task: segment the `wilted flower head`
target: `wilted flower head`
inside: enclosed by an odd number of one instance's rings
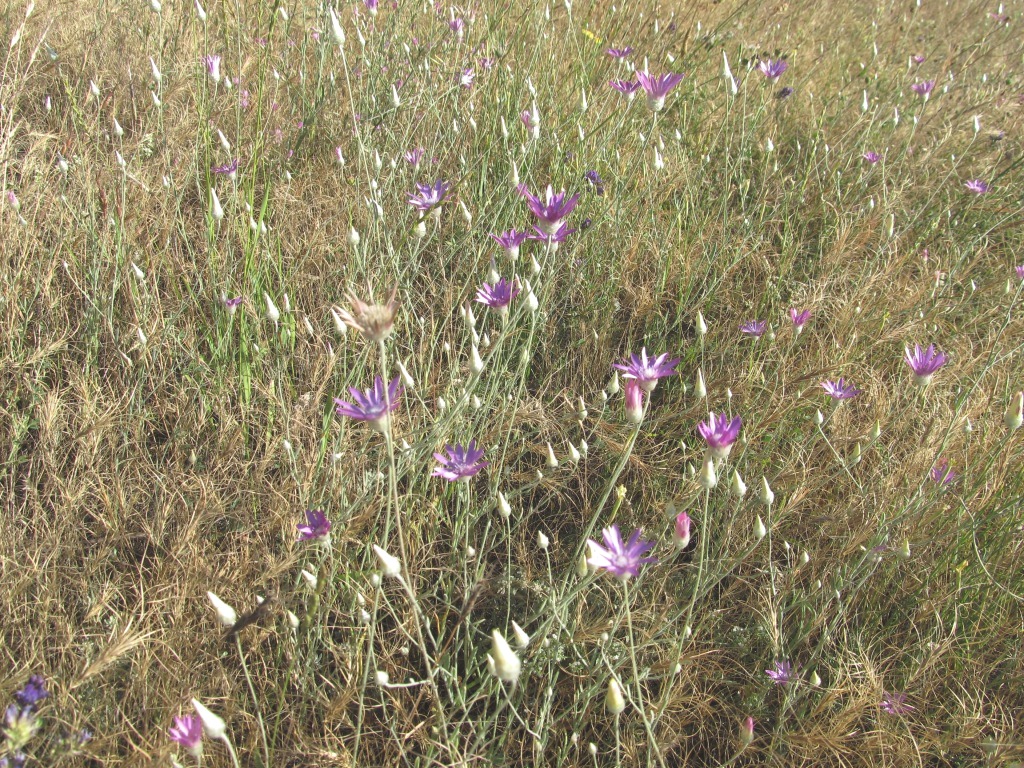
[[[215,83],[219,83],[221,78],[220,68],[221,60],[220,55],[209,55],[203,56],[201,60],[211,78]]]
[[[852,384],[848,384],[841,376],[839,379],[834,381],[830,380],[824,381],[820,385],[833,399],[840,401],[853,398],[862,392],[862,390],[855,388]]]
[[[636,76],[641,86],[645,90],[649,107],[656,112],[663,109],[667,95],[684,77],[684,75],[672,73],[652,77],[649,73],[637,71]]]
[[[197,760],[201,757],[203,749],[202,740],[202,722],[199,716],[195,714],[190,714],[183,716],[175,716],[173,725],[169,730],[168,734],[171,739],[186,749]]]
[[[779,78],[788,68],[788,63],[784,60],[780,59],[775,61],[767,59],[761,60],[758,64],[758,69],[768,80],[773,81]]]
[[[799,334],[811,316],[811,310],[805,310],[799,311],[795,308],[789,308],[789,315],[796,331]]]
[[[512,300],[521,292],[516,280],[509,281],[502,277],[493,286],[485,282],[478,290],[475,300],[502,312],[506,312]]]
[[[619,79],[614,79],[609,82],[609,84],[612,88],[628,96],[632,97],[638,89],[642,86],[637,82]]]
[[[331,522],[322,510],[305,510],[306,523],[301,523],[296,525],[299,535],[299,540],[305,541],[319,539],[326,541],[330,539]]]
[[[405,152],[403,156],[406,161],[414,167],[418,167],[419,164],[425,152],[424,148],[417,147],[410,151]]]
[[[862,154],[863,159],[873,165],[880,161],[880,155],[873,151],[868,151]]]
[[[538,220],[538,226],[546,235],[553,235],[561,228],[563,220],[573,211],[578,202],[579,194],[567,197],[565,190],[554,194],[552,186],[548,185],[543,199],[530,193],[528,189],[523,183],[517,187],[519,193],[526,199],[528,207]]]
[[[973,193],[980,195],[989,192],[991,188],[989,184],[983,180],[980,179],[968,180],[964,185],[967,190]]]
[[[451,482],[462,480],[467,480],[480,472],[489,462],[481,460],[485,452],[484,448],[476,446],[475,440],[471,440],[468,446],[445,444],[446,456],[437,451],[432,455],[440,464],[433,470],[432,476],[441,477]]]
[[[655,389],[658,379],[676,375],[675,366],[679,363],[679,359],[669,359],[667,352],[653,358],[648,357],[645,346],[639,356],[631,354],[629,363],[619,364],[613,364],[614,368],[624,373],[624,378],[637,380],[643,390],[649,393]]]
[[[915,710],[915,708],[906,703],[907,697],[907,693],[897,692],[883,692],[882,700],[878,706],[885,712],[892,715],[903,715]]]
[[[795,677],[790,661],[782,660],[784,661],[776,661],[773,668],[765,671],[769,678],[777,685],[783,685],[793,681]]]
[[[743,334],[756,338],[762,336],[767,326],[767,321],[752,320],[742,324],[741,323],[740,330]]]
[[[742,423],[739,415],[730,421],[725,413],[717,415],[711,411],[706,422],[698,423],[698,431],[706,441],[708,454],[717,459],[723,459],[728,456],[734,443],[738,438]]]
[[[605,52],[611,57],[617,59],[623,59],[633,52],[633,48],[629,46],[622,48],[610,48]]]
[[[933,343],[923,350],[919,344],[915,344],[913,353],[909,348],[905,348],[905,355],[904,359],[915,375],[915,383],[922,387],[927,386],[931,381],[933,374],[943,366],[948,358],[942,353],[937,351]]]
[[[395,316],[400,303],[396,301],[397,285],[392,290],[388,302],[382,305],[364,303],[349,291],[348,295],[352,308],[352,313],[342,309],[338,309],[338,314],[346,325],[362,334],[371,340],[378,341],[385,339],[392,332]]]
[[[373,387],[363,392],[353,386],[348,389],[355,403],[335,399],[336,411],[339,415],[362,421],[367,421],[372,428],[382,433],[386,433],[389,423],[389,414],[399,407],[398,398],[402,391],[399,385],[400,377],[396,376],[385,388],[383,380],[380,376],[375,376]]]
[[[925,96],[927,97],[934,88],[936,81],[933,79],[930,80],[914,83],[910,86],[911,90],[919,95]]]
[[[426,212],[439,205],[446,197],[450,188],[449,184],[441,180],[437,180],[433,185],[416,183],[416,193],[410,195],[407,202],[413,207],[422,213]]]
[[[944,458],[938,458],[931,470],[930,476],[933,481],[938,484],[944,486],[952,484],[958,477],[957,473],[950,468],[948,460]]]
[[[592,553],[587,563],[596,568],[602,568],[623,580],[638,575],[640,566],[647,563],[656,562],[657,558],[644,556],[654,547],[653,542],[641,541],[642,529],[636,529],[627,542],[623,542],[618,525],[614,524],[602,531],[605,547],[590,538],[586,541]]]

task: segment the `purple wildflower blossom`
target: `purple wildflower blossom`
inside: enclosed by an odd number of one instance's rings
[[[638,576],[640,565],[657,562],[657,558],[644,556],[655,546],[653,542],[641,541],[642,529],[636,529],[627,541],[623,542],[618,524],[614,524],[601,532],[605,547],[591,539],[586,540],[591,552],[587,561],[592,567],[604,569],[624,581],[631,576]]]
[[[211,172],[218,175],[227,175],[231,178],[234,179],[239,167],[240,161],[236,158],[229,162],[219,165],[213,166]]]
[[[461,37],[463,33],[464,25],[464,20],[461,18],[455,18],[448,22],[449,29],[454,32]]]
[[[433,185],[416,183],[416,193],[410,195],[407,202],[422,213],[424,213],[438,206],[446,197],[450,188],[449,184],[441,180],[437,180]]]
[[[912,91],[919,95],[927,97],[934,88],[936,81],[934,79],[915,83],[912,83],[910,87]]]
[[[510,257],[514,260],[518,258],[520,245],[529,238],[529,233],[525,232],[519,232],[513,228],[505,232],[498,234],[489,233],[489,236],[503,248]]]
[[[614,79],[609,82],[609,84],[612,88],[632,98],[636,91],[640,89],[640,83],[621,79]]]
[[[296,525],[299,536],[299,540],[306,541],[320,539],[329,542],[330,538],[331,522],[322,510],[305,510],[306,523],[301,523]]]
[[[887,713],[893,715],[903,715],[915,710],[916,708],[906,703],[907,698],[907,694],[902,692],[883,692],[882,700],[879,704],[880,708]]]
[[[40,675],[34,673],[29,679],[23,688],[14,694],[15,701],[22,707],[32,709],[36,708],[38,703],[50,695],[45,686],[45,679]]]
[[[376,15],[378,8],[379,3],[378,0],[364,0],[364,4],[366,8],[371,15]]]
[[[556,244],[564,241],[572,234],[578,230],[569,227],[567,224],[563,223],[553,233],[549,233],[537,226],[533,226],[534,232],[527,235],[527,239],[537,241]]]
[[[866,151],[862,156],[864,160],[873,165],[879,162],[881,158],[879,154],[873,151]]]
[[[382,433],[386,432],[389,422],[389,414],[399,406],[398,398],[402,391],[399,385],[399,377],[395,377],[388,385],[386,390],[381,376],[375,376],[373,387],[363,392],[354,387],[349,387],[349,392],[355,402],[351,403],[340,399],[335,400],[337,414],[356,420],[369,422],[370,427]]]
[[[617,59],[622,59],[630,55],[634,50],[630,45],[623,48],[613,48],[607,49],[606,53],[611,57]]]
[[[932,377],[947,361],[946,355],[936,350],[934,344],[930,344],[925,350],[919,344],[915,344],[913,353],[907,346],[905,350],[905,355],[904,359],[915,375],[915,383],[922,387],[927,386],[931,381]]]
[[[465,88],[471,88],[475,79],[475,75],[472,68],[467,68],[461,71],[459,81],[460,85]]]
[[[414,167],[418,167],[425,151],[423,148],[418,147],[410,151],[405,152],[403,156],[406,161]]]
[[[853,398],[863,391],[856,388],[851,384],[849,384],[841,377],[836,381],[829,380],[821,382],[820,386],[835,400],[841,401]]]
[[[795,308],[789,308],[789,315],[794,327],[796,333],[798,334],[802,332],[804,326],[811,316],[811,311],[806,309],[802,311],[799,311]]]
[[[680,511],[677,516],[674,525],[673,535],[678,546],[683,549],[687,547],[691,538],[691,530],[692,520],[685,511]]]
[[[221,62],[221,57],[218,55],[211,55],[202,56],[201,60],[211,78],[215,83],[219,83],[221,78],[220,66]]]
[[[169,730],[168,734],[171,739],[183,747],[191,754],[198,759],[202,752],[202,723],[200,717],[194,713],[188,715],[175,717],[173,726]]]
[[[238,307],[242,303],[243,299],[241,296],[233,298],[228,298],[226,295],[222,297],[223,304],[230,314],[234,314]]]
[[[1015,266],[1015,271],[1019,279],[1024,280],[1024,264]]]
[[[503,313],[507,311],[512,300],[521,292],[516,280],[509,281],[502,277],[493,286],[485,282],[478,290],[475,300]]]
[[[784,685],[791,682],[796,678],[790,662],[785,660],[780,661],[776,661],[773,668],[765,671],[769,678],[777,685]]]
[[[567,198],[565,190],[555,194],[551,185],[548,185],[543,201],[539,196],[531,194],[525,184],[520,184],[517,189],[526,200],[529,208],[538,219],[538,226],[545,234],[552,235],[558,231],[563,221],[573,210],[578,205],[579,193]]]
[[[675,366],[679,363],[679,359],[669,359],[668,353],[664,353],[654,358],[648,357],[645,346],[639,355],[631,354],[629,363],[619,364],[613,364],[614,368],[623,372],[626,379],[636,379],[644,391],[650,393],[655,389],[658,379],[676,375]]]
[[[758,69],[769,81],[773,81],[779,78],[788,68],[788,63],[784,60],[780,59],[775,61],[769,59],[758,62]]]
[[[911,57],[913,62],[918,65],[924,62],[927,59],[924,55],[916,54]]]
[[[596,170],[588,170],[584,175],[585,179],[594,185],[596,193],[599,195],[604,195],[604,183]]]
[[[753,320],[740,325],[740,331],[744,334],[756,338],[762,336],[766,329],[767,325],[766,321]]]
[[[989,192],[991,188],[989,184],[983,180],[979,179],[973,179],[975,180],[970,180],[964,184],[965,188],[971,192],[980,195]]]
[[[707,454],[716,459],[727,459],[733,445],[738,438],[742,423],[741,419],[738,415],[730,421],[725,413],[717,415],[711,411],[706,422],[698,423],[698,431],[707,443]]]
[[[626,380],[624,388],[624,404],[627,421],[635,425],[642,424],[644,413],[643,395],[644,391],[636,379],[630,378]]]
[[[683,79],[685,75],[672,73],[652,77],[649,73],[637,71],[636,75],[637,79],[647,95],[648,104],[651,109],[656,112],[663,109],[667,95]]]
[[[484,448],[476,446],[475,440],[471,440],[468,446],[445,444],[446,456],[439,452],[432,454],[439,464],[433,471],[432,476],[442,477],[450,482],[469,479],[479,473],[489,462],[481,460],[485,452]]]
[[[948,460],[944,458],[938,458],[931,470],[930,475],[931,479],[937,484],[944,486],[952,484],[957,478],[958,474],[950,468]]]

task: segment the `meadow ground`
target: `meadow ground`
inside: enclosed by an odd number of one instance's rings
[[[39,3],[2,9],[0,277],[0,697],[6,709],[0,766],[171,766],[1004,766],[1024,761],[1022,637],[1024,230],[1021,225],[1022,8],[990,2],[810,3],[386,2],[119,0]]]

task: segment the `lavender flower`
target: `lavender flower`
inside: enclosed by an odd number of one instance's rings
[[[767,60],[761,60],[758,64],[759,71],[770,81],[777,80],[788,68],[788,63],[784,60],[780,59],[775,61],[769,59]]]
[[[324,544],[329,544],[330,538],[331,522],[322,510],[305,510],[306,523],[301,523],[296,525],[299,535],[299,540],[303,541],[318,540],[322,540]]]
[[[820,385],[834,400],[841,401],[853,398],[863,391],[856,388],[851,384],[846,383],[843,377],[838,378],[840,379],[834,381],[830,380],[824,381]]]
[[[364,0],[364,4],[371,16],[375,16],[378,10],[379,0]]]
[[[511,229],[506,232],[498,234],[489,233],[489,236],[503,248],[511,259],[515,260],[518,258],[520,245],[529,238],[528,232],[519,232],[515,229]]]
[[[604,192],[603,181],[596,170],[589,170],[584,174],[584,178],[592,184],[594,185],[596,193],[603,196]]]
[[[641,541],[642,529],[636,529],[627,541],[623,542],[618,524],[603,529],[602,536],[606,546],[602,546],[592,539],[586,540],[591,552],[587,561],[592,567],[604,569],[624,581],[631,576],[638,576],[640,566],[647,563],[657,562],[657,558],[644,556],[655,546],[653,542]]]
[[[606,52],[609,56],[615,59],[622,59],[630,55],[634,49],[629,46],[622,48],[609,48]]]
[[[228,312],[233,315],[237,310],[238,306],[240,306],[243,300],[241,296],[233,298],[229,298],[225,295],[222,295],[222,301]]]
[[[636,82],[619,79],[614,79],[609,82],[609,84],[612,88],[626,95],[631,99],[640,88],[641,87],[640,83]]]
[[[627,420],[634,425],[638,425],[642,422],[644,414],[643,395],[644,391],[636,379],[630,379],[625,382],[624,393],[625,411]]]
[[[950,468],[948,460],[944,458],[938,458],[931,470],[930,475],[931,479],[938,485],[945,486],[952,484],[959,475]]]
[[[441,180],[437,180],[433,185],[416,183],[416,193],[410,195],[408,199],[408,203],[422,214],[438,206],[446,197],[450,188],[449,184]]]
[[[21,707],[31,709],[35,709],[40,701],[48,697],[49,693],[46,688],[45,683],[45,679],[40,675],[34,673],[29,679],[23,688],[15,693],[14,697],[17,704]]]
[[[914,83],[910,86],[911,90],[917,94],[927,98],[928,96],[934,88],[936,81],[933,79],[930,80]]]
[[[789,308],[789,315],[794,327],[795,333],[799,335],[802,331],[804,326],[811,316],[811,311],[807,310],[799,311],[795,308]]]
[[[506,313],[511,302],[521,291],[515,278],[511,282],[501,277],[493,286],[485,282],[478,290],[475,300],[497,310],[502,313]]]
[[[767,325],[766,321],[753,320],[745,323],[740,326],[740,331],[744,334],[756,338],[761,337],[766,329]]]
[[[1019,279],[1024,280],[1024,264],[1015,266],[1015,271]]]
[[[785,660],[780,661],[776,661],[773,668],[765,671],[769,678],[777,685],[784,685],[791,682],[796,678],[790,662]]]
[[[925,61],[926,57],[922,55],[916,54],[911,57],[913,62],[919,65]]]
[[[936,350],[934,344],[930,344],[924,351],[919,344],[915,344],[913,353],[906,346],[904,359],[915,375],[915,384],[922,388],[930,384],[933,374],[941,368],[947,361],[946,355]]]
[[[535,196],[530,193],[525,185],[520,184],[517,189],[526,200],[529,208],[538,219],[538,227],[545,233],[549,235],[555,234],[561,226],[563,221],[574,209],[578,203],[579,193],[567,198],[565,190],[555,194],[551,185],[548,185],[543,201],[539,196]]]
[[[873,165],[879,162],[881,158],[876,152],[872,151],[868,151],[862,154],[863,159]]]
[[[711,411],[706,422],[698,423],[698,431],[707,443],[707,454],[716,459],[727,459],[733,445],[738,438],[742,423],[739,415],[730,421],[725,413],[717,415]]]
[[[624,373],[624,378],[637,380],[641,388],[648,393],[652,392],[656,387],[658,379],[676,375],[675,366],[679,363],[679,359],[669,360],[668,353],[664,353],[654,358],[649,358],[645,347],[641,350],[641,355],[631,354],[629,363],[613,364],[614,368]]]
[[[219,165],[213,166],[211,170],[213,174],[222,175],[227,175],[230,179],[235,179],[240,162],[237,158],[229,162]]]
[[[448,22],[449,29],[454,32],[460,38],[463,34],[464,24],[464,20],[461,18],[455,18]]]
[[[975,180],[970,180],[964,184],[965,188],[971,192],[979,195],[984,194],[990,191],[991,187],[988,183],[980,179],[973,179]]]
[[[221,57],[218,55],[211,55],[202,56],[201,61],[205,66],[208,74],[215,83],[219,83],[221,78],[220,66],[221,62]]]
[[[477,447],[474,439],[468,446],[445,444],[446,456],[437,451],[433,455],[440,465],[433,470],[432,476],[442,477],[450,482],[469,479],[479,473],[489,462],[481,461],[485,451],[482,447]]]
[[[193,714],[175,717],[173,726],[169,730],[169,737],[188,751],[196,760],[200,759],[203,751],[202,738],[203,732],[200,716]]]
[[[907,693],[897,692],[883,692],[882,700],[878,706],[885,712],[892,715],[903,715],[915,710],[916,708],[906,703],[907,697]]]
[[[385,434],[389,425],[390,413],[398,408],[398,397],[402,391],[399,385],[400,377],[395,377],[388,385],[386,391],[382,378],[376,375],[372,388],[362,392],[353,386],[348,389],[355,403],[335,399],[337,414],[361,421],[366,421],[372,429]]]
[[[685,511],[680,511],[675,519],[673,535],[676,542],[680,549],[685,549],[689,544],[691,537],[691,529],[692,521]]]
[[[420,162],[423,156],[425,151],[423,148],[418,147],[410,151],[405,152],[403,156],[405,160],[415,168],[418,168]]]
[[[667,95],[684,77],[684,75],[671,73],[658,76],[653,76],[648,73],[637,71],[636,77],[646,93],[649,107],[656,112],[661,111],[664,107]]]
[[[557,244],[562,242],[578,230],[569,227],[566,223],[562,223],[554,232],[550,233],[537,226],[533,226],[534,232],[527,235],[527,239],[531,240]]]

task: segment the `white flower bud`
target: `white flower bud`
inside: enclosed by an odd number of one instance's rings
[[[210,590],[207,595],[215,610],[221,624],[228,627],[232,626],[237,622],[238,618],[236,611]]]
[[[694,393],[696,397],[703,398],[707,396],[707,391],[702,371],[699,367],[697,374],[696,382],[694,388]]]
[[[767,533],[767,530],[763,521],[758,514],[755,521],[754,532],[755,537],[759,540],[763,539]]]
[[[537,531],[537,541],[538,547],[542,550],[547,550],[550,544],[550,539],[541,531]]]
[[[551,468],[555,468],[559,466],[559,462],[554,453],[551,444],[547,442],[547,466]]]
[[[734,470],[730,489],[731,493],[737,497],[742,499],[745,495],[747,491],[747,487],[739,473],[738,470]]]
[[[699,335],[702,336],[706,335],[708,332],[708,327],[702,312],[698,310],[696,318],[696,328]]]
[[[214,219],[218,221],[222,220],[224,217],[224,212],[215,189],[211,188],[211,213]]]
[[[345,42],[345,35],[339,20],[332,6],[329,10],[331,30],[332,37],[336,45],[343,46]]]
[[[372,547],[381,565],[383,573],[387,576],[398,577],[401,575],[401,563],[399,559],[391,555],[386,550],[375,544]]]
[[[379,687],[387,687],[390,683],[389,675],[386,671],[380,670],[375,671],[375,678],[376,682]]]
[[[1024,391],[1019,391],[1012,398],[1004,414],[1004,423],[1009,430],[1013,431],[1021,427],[1024,422]]]
[[[605,707],[609,713],[616,716],[620,714],[624,711],[626,704],[622,690],[617,681],[613,677],[609,681],[605,698]]]
[[[272,322],[276,324],[280,319],[280,312],[270,296],[267,292],[264,292],[264,296],[266,307],[267,318]]]
[[[511,513],[511,507],[507,499],[502,492],[498,491],[497,498],[496,507],[503,518],[508,519]]]
[[[307,583],[311,589],[315,591],[318,585],[318,580],[316,576],[307,570],[303,569],[300,573],[303,578]]]
[[[530,637],[516,621],[512,621],[513,632],[518,648],[522,650],[527,648],[530,642]]]
[[[471,370],[474,374],[478,374],[482,372],[484,367],[484,364],[476,344],[472,345],[470,366]]]
[[[488,655],[490,671],[498,678],[506,682],[515,683],[519,678],[521,671],[521,663],[518,657],[501,634],[496,628],[492,633],[492,651]]]
[[[209,710],[197,699],[193,698],[192,701],[193,706],[202,723],[203,729],[206,735],[212,739],[218,740],[226,738],[226,724],[224,720]]]
[[[718,482],[713,460],[709,455],[704,460],[700,471],[698,480],[700,485],[708,491],[716,487]]]

